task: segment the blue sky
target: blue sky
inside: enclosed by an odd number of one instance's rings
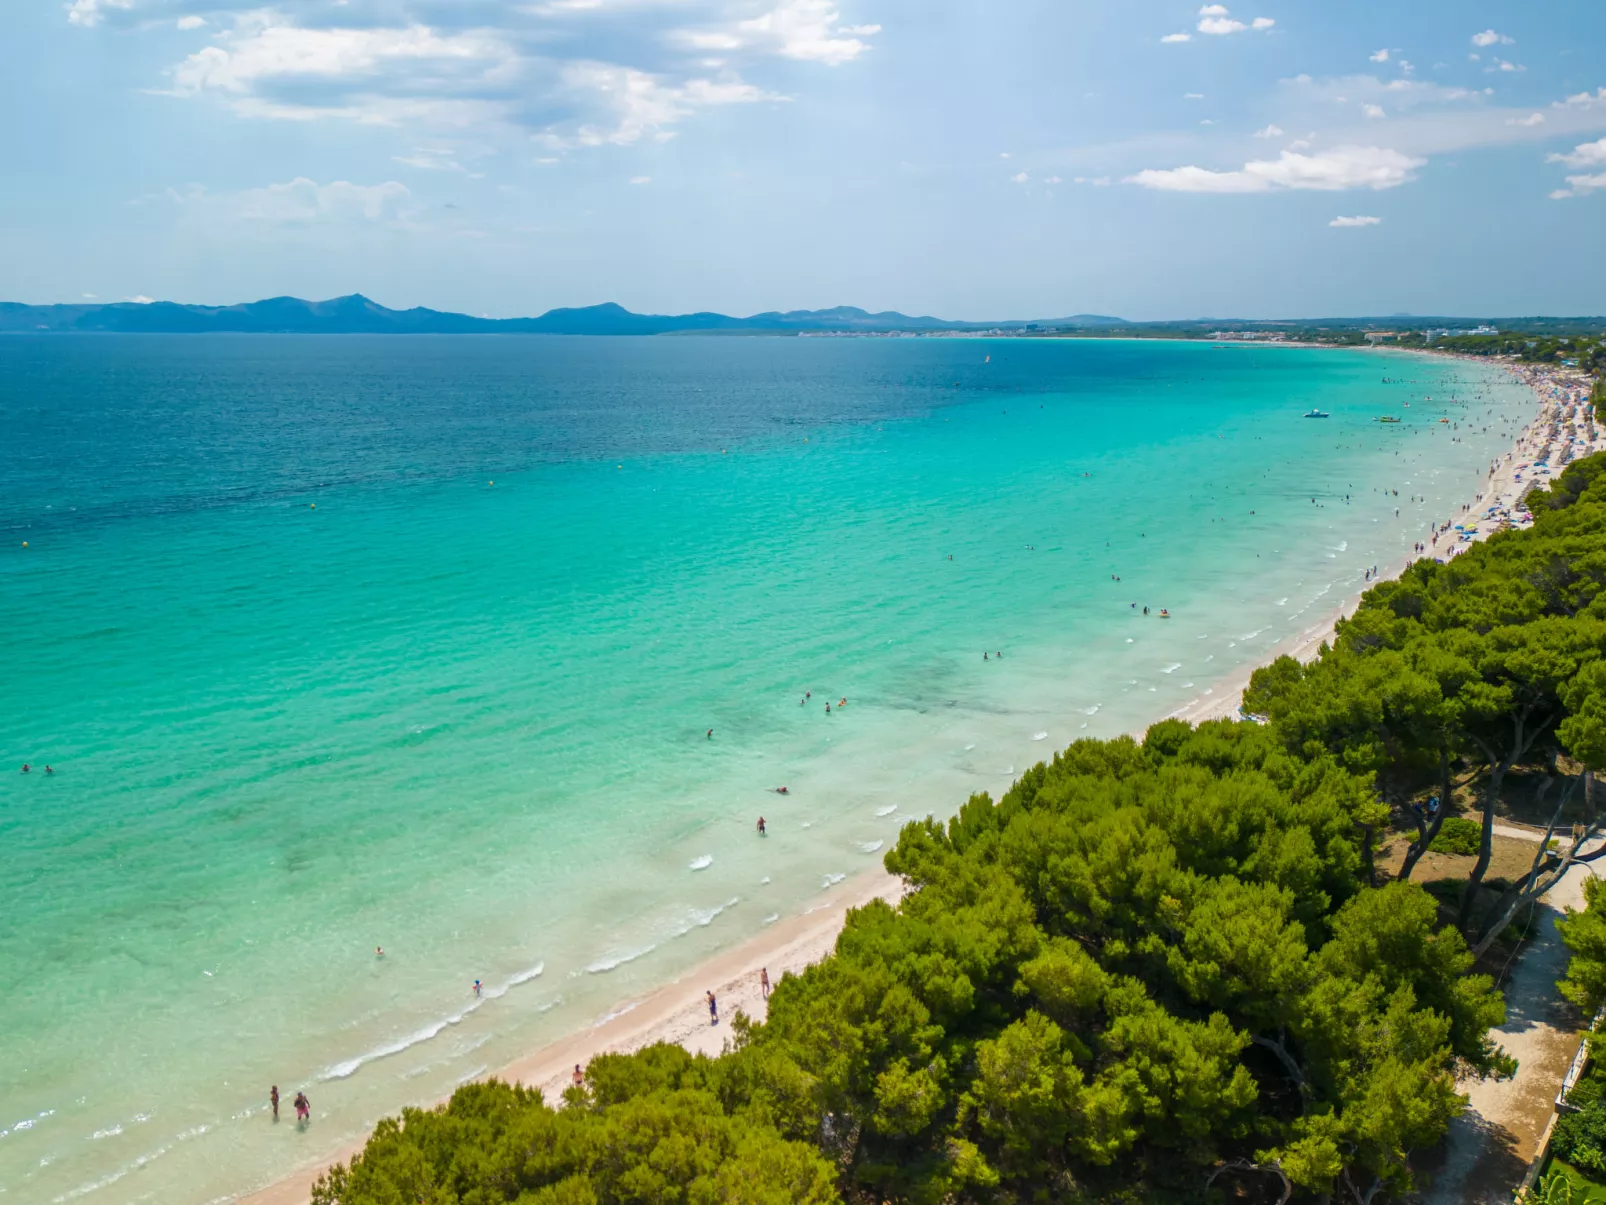
[[[1606,314],[1606,6],[1595,0],[1537,2],[1240,0],[1230,6],[1098,0],[283,0],[9,0],[0,16],[0,152],[0,298],[38,302],[147,297],[205,302],[363,292],[384,302],[507,316],[612,299],[639,311],[752,311],[848,304],[977,319],[1100,312],[1136,318],[1417,313]]]

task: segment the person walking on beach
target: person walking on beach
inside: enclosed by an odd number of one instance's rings
[[[717,1001],[715,995],[711,990],[706,993],[708,1011],[711,1019],[710,1026],[717,1026],[718,1022]]]
[[[270,1103],[273,1121],[277,1123],[279,1119],[279,1113],[280,1097],[277,1085],[272,1085],[270,1089]]]
[[[767,835],[766,822],[764,816],[759,816],[757,823],[757,829],[758,835],[762,837]]]
[[[761,968],[760,977],[761,994],[766,1000],[769,996],[770,992],[770,981],[767,972],[767,968]]]
[[[572,1075],[572,1082],[575,1087],[582,1087],[584,1084],[584,1075],[580,1064],[576,1063]]]
[[[481,997],[482,987],[481,979],[474,979],[472,987],[473,994],[477,997]]]

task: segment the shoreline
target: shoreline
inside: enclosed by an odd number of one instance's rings
[[[674,1042],[695,1053],[719,1054],[729,1033],[728,1024],[709,1025],[702,992],[714,990],[726,1019],[738,1010],[762,1022],[766,1008],[758,984],[758,969],[767,968],[772,982],[818,961],[833,951],[849,910],[879,898],[895,904],[905,891],[903,882],[878,866],[846,879],[826,902],[796,916],[785,918],[634,1000],[619,1001],[600,1022],[554,1039],[486,1076],[538,1088],[550,1103],[557,1103],[575,1067],[602,1053],[627,1053],[658,1042]],[[1466,510],[1434,524],[1435,528],[1467,519],[1508,496],[1512,507],[1535,482],[1515,480],[1538,459],[1566,446],[1568,412],[1588,403],[1546,395],[1569,388],[1559,370],[1501,365],[1532,390],[1537,409],[1504,458],[1492,467]],[[1260,662],[1212,683],[1196,700],[1155,720],[1178,718],[1194,723],[1237,716],[1243,690],[1255,668],[1280,655],[1292,655],[1308,663],[1334,635],[1337,622],[1353,610],[1366,589],[1403,571],[1409,559],[1382,565],[1377,576],[1339,602],[1322,620],[1277,644]],[[368,1139],[318,1159],[267,1186],[231,1198],[240,1205],[306,1205],[315,1180],[334,1164],[348,1161]],[[1591,424],[1583,455],[1606,448],[1606,429]],[[1486,538],[1502,524],[1479,518],[1473,542]],[[1457,543],[1444,550],[1446,561],[1465,547]],[[1486,357],[1455,356],[1469,362],[1489,366]],[[1131,734],[1140,739],[1147,726]]]

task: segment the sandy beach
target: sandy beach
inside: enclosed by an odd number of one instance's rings
[[[904,890],[901,882],[879,867],[843,882],[822,905],[801,915],[784,919],[640,998],[617,1002],[599,1023],[539,1048],[494,1073],[500,1078],[537,1087],[553,1103],[570,1082],[574,1068],[605,1052],[629,1052],[657,1042],[675,1042],[696,1053],[719,1054],[729,1035],[728,1019],[738,1011],[762,1020],[767,1006],[758,979],[762,967],[773,982],[829,955],[850,911],[877,898],[895,902]],[[1535,391],[1538,410],[1509,453],[1491,466],[1484,490],[1457,514],[1439,517],[1420,537],[1434,555],[1447,558],[1504,527],[1525,525],[1517,504],[1528,489],[1560,473],[1565,461],[1606,448],[1606,433],[1588,416],[1588,382],[1580,375],[1550,369],[1512,368]],[[360,1147],[350,1147],[309,1165],[271,1186],[238,1198],[247,1205],[304,1205],[318,1176],[333,1163],[349,1159]],[[1236,716],[1250,670],[1217,682],[1172,716],[1193,722]],[[1354,608],[1368,583],[1344,599],[1324,619],[1274,649],[1271,656],[1287,654],[1309,661],[1333,635],[1336,622]],[[703,997],[708,990],[717,994],[721,1024],[711,1026]],[[1407,561],[1379,567],[1378,581],[1401,572]],[[1459,522],[1471,532],[1465,540],[1453,527]]]
[[[1419,555],[1449,560],[1472,544],[1506,528],[1529,525],[1517,507],[1523,495],[1536,484],[1545,485],[1561,473],[1569,461],[1606,449],[1606,428],[1594,423],[1588,400],[1591,383],[1586,375],[1573,371],[1514,365],[1511,371],[1534,391],[1539,408],[1533,420],[1522,430],[1510,452],[1490,468],[1484,489],[1459,512],[1435,520],[1420,536],[1429,551]],[[1287,654],[1306,662],[1314,660],[1323,645],[1333,640],[1337,622],[1356,607],[1363,593],[1377,582],[1397,576],[1411,561],[1405,559],[1380,566],[1375,579],[1352,593],[1321,621],[1273,649],[1269,659]],[[1195,723],[1238,716],[1241,694],[1248,684],[1252,668],[1214,684],[1204,695],[1167,716]],[[1478,357],[1455,357],[1482,363]],[[1455,532],[1459,523],[1467,534]]]

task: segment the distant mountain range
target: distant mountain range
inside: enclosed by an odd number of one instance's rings
[[[203,306],[168,302],[52,305],[40,306],[0,302],[0,331],[163,333],[406,333],[410,334],[527,333],[586,335],[648,335],[690,333],[914,332],[1104,328],[1127,325],[1121,319],[1093,314],[1034,321],[961,322],[890,312],[870,313],[854,307],[763,313],[743,318],[708,312],[677,315],[638,315],[612,302],[588,307],[554,309],[534,318],[488,319],[418,307],[405,310],[391,310],[360,294],[321,301],[282,297],[229,306]]]

